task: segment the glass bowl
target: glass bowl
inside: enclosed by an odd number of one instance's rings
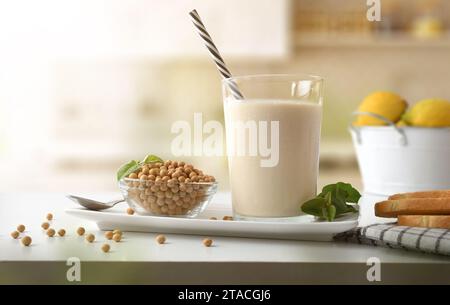
[[[218,182],[190,182],[186,183],[180,182],[170,183],[166,182],[126,178],[119,180],[119,187],[129,206],[141,215],[184,217],[191,218],[196,216],[203,212],[213,196],[217,192]]]

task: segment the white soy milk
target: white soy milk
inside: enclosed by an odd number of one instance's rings
[[[271,100],[257,99],[241,100],[227,99],[224,106],[226,126],[228,159],[233,210],[238,216],[257,217],[288,217],[301,215],[300,207],[302,202],[316,196],[318,169],[319,149],[322,109],[322,105],[296,100]]]

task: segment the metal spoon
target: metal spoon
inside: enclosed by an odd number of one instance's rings
[[[124,198],[107,202],[106,203],[90,199],[72,195],[69,195],[66,197],[86,208],[92,210],[98,211],[108,209],[113,207],[117,204],[126,200]]]

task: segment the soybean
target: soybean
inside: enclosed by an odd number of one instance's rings
[[[77,230],[77,234],[80,236],[83,236],[85,233],[85,229],[83,227],[79,227]]]
[[[94,242],[95,239],[95,235],[93,234],[88,234],[86,237],[86,241],[90,243]]]
[[[164,244],[166,240],[166,237],[163,235],[157,235],[155,240],[156,240],[158,244]]]
[[[31,243],[32,241],[31,237],[27,236],[24,236],[21,240],[21,242],[23,245],[28,247]]]

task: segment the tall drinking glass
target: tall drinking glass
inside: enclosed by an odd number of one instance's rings
[[[316,196],[319,158],[319,148],[322,113],[322,97],[323,79],[317,76],[303,75],[254,75],[234,77],[223,80],[223,91],[229,173],[234,217],[243,219],[295,217],[301,215],[301,203]],[[237,99],[231,90],[230,84],[236,84],[244,99]]]

